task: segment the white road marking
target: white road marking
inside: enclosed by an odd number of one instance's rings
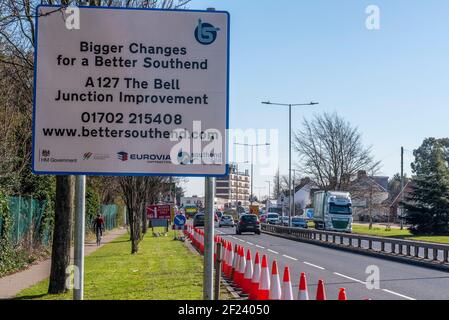
[[[250,242],[245,242],[250,245],[254,245],[254,244]]]
[[[219,233],[222,234],[223,234],[225,233],[219,230],[215,230]]]
[[[318,266],[308,262],[302,262],[305,264],[319,269],[324,270],[326,269],[320,266]]]
[[[416,300],[416,299],[400,294],[390,290],[385,289],[381,289],[385,292],[401,297],[408,300]]]
[[[333,273],[336,275],[342,277],[355,282],[359,282],[358,283],[366,285],[366,282],[364,282],[360,280],[344,275],[336,272]]]
[[[237,238],[237,240],[239,240],[241,242],[245,242],[245,240]]]
[[[280,253],[273,250],[269,249],[268,250],[268,251],[275,254],[279,254]]]
[[[239,239],[233,236],[230,237],[237,240]]]
[[[283,257],[296,261],[298,261],[298,259],[292,257],[284,254]]]
[[[262,249],[265,249],[265,247],[258,245],[255,246]]]

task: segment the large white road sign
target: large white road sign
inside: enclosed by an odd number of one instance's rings
[[[93,7],[81,7],[76,10],[41,5],[38,9],[35,79],[35,94],[33,120],[33,172],[45,174],[155,175],[217,176],[226,174],[229,76],[229,13],[223,12],[153,10]]]

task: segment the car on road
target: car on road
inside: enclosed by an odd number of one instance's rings
[[[236,234],[239,235],[243,233],[241,232],[253,232],[256,234],[260,235],[261,231],[260,226],[260,222],[257,216],[258,215],[251,214],[247,214],[241,216],[238,223],[236,225]]]
[[[200,212],[195,215],[193,219],[193,227],[204,227],[204,223],[205,217],[204,213]]]
[[[275,213],[270,213],[267,215],[266,222],[266,223],[270,224],[277,225],[281,224],[281,222],[279,214]]]
[[[219,223],[219,227],[234,227],[234,220],[232,216],[228,215],[223,215],[220,220]]]
[[[283,226],[289,226],[289,217],[287,216],[284,216],[280,217],[280,219],[281,223],[279,223]]]
[[[307,221],[303,217],[297,216],[293,217],[292,218],[292,227],[299,228],[303,228],[307,229],[308,227]]]

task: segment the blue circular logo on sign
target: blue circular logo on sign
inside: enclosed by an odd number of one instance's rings
[[[198,25],[195,31],[195,37],[198,42],[204,45],[208,45],[212,44],[216,40],[218,33],[220,29],[213,26],[212,24],[208,23],[203,23],[201,19],[198,21]]]
[[[187,152],[183,152],[182,149],[178,154],[178,163],[182,165],[186,165],[190,163],[190,156]]]

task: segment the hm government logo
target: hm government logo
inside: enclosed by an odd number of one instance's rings
[[[212,44],[216,40],[218,32],[220,29],[213,26],[212,24],[203,22],[199,19],[197,28],[195,30],[195,37],[198,42],[204,45],[208,45]]]
[[[119,152],[118,154],[117,152],[118,158],[119,160],[124,162],[128,160],[128,153],[124,152]]]
[[[50,150],[48,150],[44,149],[43,151],[42,149],[41,156],[45,158],[50,157]]]

